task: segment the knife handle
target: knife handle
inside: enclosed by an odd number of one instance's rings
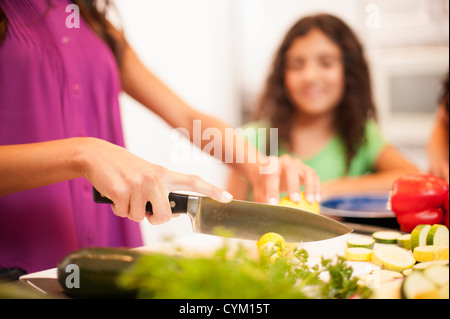
[[[188,197],[190,196],[183,194],[173,193],[169,193],[168,199],[171,207],[172,213],[187,213]],[[94,203],[114,204],[112,200],[102,195],[94,188],[93,189]],[[146,211],[149,213],[153,213],[152,206],[151,202],[146,202]]]

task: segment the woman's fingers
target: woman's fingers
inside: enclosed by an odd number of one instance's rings
[[[168,195],[170,191],[182,190],[196,192],[209,197],[220,202],[226,203],[232,200],[232,195],[225,191],[205,181],[197,176],[171,172],[165,169],[159,167],[152,172],[151,178],[147,178],[142,182],[129,183],[128,188],[118,195],[110,196],[114,203],[112,207],[114,214],[120,217],[128,218],[134,221],[139,222],[146,218],[150,223],[155,225],[164,223],[170,220],[172,216]],[[144,210],[148,201],[152,204],[152,213],[150,214]]]
[[[161,186],[152,192],[152,196],[148,199],[152,203],[153,211],[153,215],[146,214],[148,221],[153,224],[161,224],[171,219],[172,214],[168,198],[169,192],[178,190],[191,191],[196,192],[209,197],[215,200],[226,203],[232,200],[232,195],[218,187],[215,186],[205,181],[201,178],[195,175],[190,175],[179,173],[171,172],[167,170],[165,173],[167,180],[163,183],[167,188]]]
[[[196,192],[211,198],[217,201],[225,203],[229,202],[234,198],[231,194],[224,190],[207,182],[198,176],[185,174],[177,173],[172,172],[170,176],[170,189],[175,190],[180,189],[178,190],[191,191]]]
[[[129,211],[128,218],[134,221],[138,222],[142,221],[145,217],[146,213],[145,209],[147,201],[147,197],[145,197],[144,193],[140,191],[136,191],[131,195],[130,202],[130,207]]]
[[[111,206],[114,213],[116,215],[123,218],[128,217],[130,209],[130,193],[125,190],[127,189],[122,187],[121,189],[117,188],[110,191],[110,193],[108,192],[101,193],[103,194],[110,199],[113,203]]]
[[[172,216],[170,205],[168,199],[168,195],[166,195],[160,190],[154,189],[151,193],[138,190],[131,193],[129,200],[117,200],[111,206],[114,213],[116,215],[123,218],[128,218],[136,222],[140,222],[146,218],[152,224],[156,225],[164,223],[170,220]],[[152,213],[146,212],[146,205],[149,201],[152,205]]]
[[[147,219],[151,224],[156,225],[162,224],[169,221],[172,217],[172,213],[170,205],[168,198],[168,193],[155,192],[149,199],[152,205],[152,209],[153,213],[151,214],[147,213],[146,216]]]

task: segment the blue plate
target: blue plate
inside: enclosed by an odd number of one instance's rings
[[[389,194],[381,194],[366,194],[348,195],[329,198],[321,203],[321,213],[325,215],[340,217],[374,218],[395,218],[395,215],[391,211],[387,209],[387,204],[389,200]]]

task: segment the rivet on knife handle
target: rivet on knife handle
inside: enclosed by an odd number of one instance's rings
[[[168,199],[171,207],[172,213],[187,213],[188,195],[173,193],[169,193]],[[94,188],[93,189],[94,203],[114,204],[112,200],[104,196]],[[149,213],[153,213],[152,203],[148,202],[146,204],[146,211]]]

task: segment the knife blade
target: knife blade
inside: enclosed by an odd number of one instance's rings
[[[191,218],[193,232],[213,235],[217,235],[219,229],[230,233],[231,237],[250,240],[257,240],[267,232],[275,232],[283,236],[287,242],[296,243],[324,240],[344,235],[354,231],[351,227],[322,215],[294,208],[236,200],[226,203],[221,203],[207,197],[188,195],[170,192],[169,197],[172,213],[185,213]],[[109,198],[102,196],[94,187],[94,202],[114,204]],[[151,203],[147,201],[146,212],[153,213]]]

